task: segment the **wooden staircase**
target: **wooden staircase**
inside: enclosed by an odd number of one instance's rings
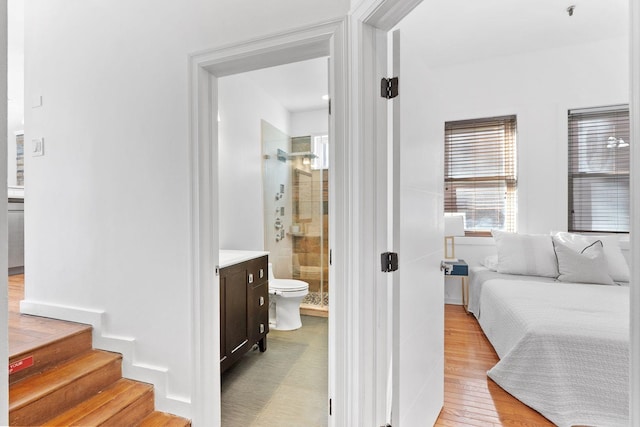
[[[152,385],[122,378],[121,369],[122,358],[120,354],[92,349],[91,326],[74,323],[10,313],[9,327],[10,331],[9,420],[11,426],[106,426],[179,427],[190,426],[190,421],[179,417],[154,411],[154,393]]]

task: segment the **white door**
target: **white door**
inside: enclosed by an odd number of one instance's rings
[[[392,310],[393,316],[392,426],[396,427],[429,426],[435,422],[443,405],[444,389],[444,279],[439,267],[443,254],[443,138],[425,128],[427,112],[423,102],[429,96],[426,77],[428,73],[418,51],[413,49],[412,34],[403,31],[401,22],[398,30],[392,33],[393,75],[399,77],[399,95],[392,100],[393,118],[392,122],[393,132],[393,244],[399,258],[399,268],[394,274]]]

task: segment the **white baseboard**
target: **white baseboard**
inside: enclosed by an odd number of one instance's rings
[[[168,368],[156,366],[137,361],[135,357],[135,338],[109,334],[103,330],[103,319],[106,314],[104,311],[59,305],[34,301],[24,300],[20,302],[20,313],[86,324],[93,326],[93,347],[97,349],[120,353],[123,357],[122,366],[123,377],[152,384],[154,385],[155,405],[157,410],[191,419],[191,404],[190,398],[170,394],[168,384]]]
[[[445,297],[445,299],[444,303],[446,304],[459,305],[463,305],[462,300],[461,298],[451,297]]]

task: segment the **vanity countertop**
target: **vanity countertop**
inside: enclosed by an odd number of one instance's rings
[[[219,252],[219,267],[222,268],[226,267],[246,261],[264,256],[270,253],[266,251],[257,251],[235,250],[222,250],[222,248]]]

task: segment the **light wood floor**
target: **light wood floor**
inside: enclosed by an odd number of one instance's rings
[[[537,412],[520,402],[487,377],[486,372],[498,362],[498,357],[473,315],[466,314],[462,306],[452,305],[445,305],[445,395],[444,406],[435,426],[476,426],[480,427],[499,426],[552,426],[554,425]]]
[[[461,306],[445,305],[445,397],[444,406],[435,426],[476,426],[480,427],[499,426],[554,426],[548,420],[507,393],[486,376],[486,372],[498,361],[498,357],[483,333],[474,317],[466,314]],[[24,275],[9,276],[9,305],[10,353],[26,341],[44,339],[36,334],[26,335],[20,332],[19,301],[24,298]],[[288,378],[300,380],[307,375],[315,380],[306,382],[302,385],[307,388],[316,383],[323,388],[322,392],[326,397],[326,365],[317,361],[324,361],[326,357],[326,324],[314,322],[316,341],[321,344],[317,350],[325,355],[314,362],[308,364],[306,368],[313,369],[314,364],[319,372],[297,372]],[[280,394],[288,388],[293,392],[292,398],[300,399],[302,395],[298,388],[273,386],[279,389],[279,399],[287,402],[287,396]],[[326,402],[313,397],[313,404],[323,415],[326,410]],[[293,340],[295,334],[283,334],[281,341]],[[223,394],[232,395],[230,390],[223,390]],[[269,334],[274,338],[279,334]],[[62,330],[58,333],[67,333]]]
[[[19,303],[24,297],[24,274],[14,275],[8,277],[9,320],[8,324],[9,334],[9,353],[10,357],[49,342],[55,341],[60,338],[77,333],[87,328],[85,325],[40,317],[24,315],[20,315],[19,310]]]

